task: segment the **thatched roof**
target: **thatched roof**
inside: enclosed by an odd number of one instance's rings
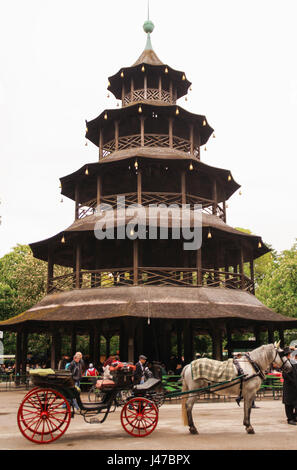
[[[178,287],[165,287],[133,286],[129,287],[121,287],[78,289],[63,293],[47,295],[42,301],[24,313],[0,323],[1,329],[14,330],[22,324],[46,326],[49,322],[60,324],[67,322],[81,322],[126,317],[176,319],[217,320],[235,320],[245,322],[272,323],[289,328],[297,325],[296,319],[281,315],[264,306],[256,297],[249,293],[235,289],[203,287],[196,288]]]

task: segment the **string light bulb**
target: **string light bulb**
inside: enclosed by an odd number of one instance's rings
[[[194,168],[192,163],[190,163],[189,167],[189,171],[190,169],[192,171]]]
[[[231,175],[229,173],[228,177],[228,181],[231,181],[232,179]]]
[[[121,74],[121,78],[124,78],[124,72],[122,70]]]
[[[143,107],[139,106],[138,111],[140,113],[142,113],[142,108]]]
[[[88,166],[85,171],[85,175],[89,175],[89,173]]]
[[[213,238],[212,237],[212,235],[210,229],[209,229],[207,237],[209,239]]]
[[[65,238],[63,234],[61,241],[62,244],[66,243],[65,242]]]
[[[206,126],[207,124],[205,118],[203,121],[203,126]]]
[[[258,247],[259,248],[263,247],[262,246],[261,240],[260,242],[259,240]]]
[[[165,73],[168,74],[168,68],[166,66],[165,71]]]
[[[135,169],[137,170],[138,168],[138,164],[137,159],[134,164]]]
[[[104,115],[104,119],[107,120],[108,118],[108,116],[106,112]]]
[[[182,79],[184,82],[186,79],[186,78],[185,74],[183,74]]]
[[[177,107],[176,110],[175,114],[178,115],[179,115],[179,109]]]
[[[141,69],[142,72],[145,72],[145,69],[144,64]]]

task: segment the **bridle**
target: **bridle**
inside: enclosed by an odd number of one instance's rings
[[[278,354],[282,364],[280,367],[277,368],[281,371],[283,371],[285,365],[288,361],[290,364],[290,361],[285,354],[284,351],[279,351],[278,348],[275,348],[276,351],[275,356],[271,364],[271,365],[276,362],[275,361]],[[285,356],[285,362],[283,359]]]

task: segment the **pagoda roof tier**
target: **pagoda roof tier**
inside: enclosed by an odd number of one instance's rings
[[[66,229],[51,237],[42,241],[35,242],[30,244],[34,257],[42,260],[47,261],[48,257],[48,251],[49,245],[55,249],[55,263],[70,267],[73,266],[73,248],[75,240],[87,234],[89,242],[84,239],[87,244],[90,242],[89,236],[95,241],[95,233],[96,225],[100,220],[100,216],[95,214],[77,220]],[[228,225],[221,219],[214,215],[202,213],[202,224],[205,240],[207,237],[207,232],[211,229],[213,239],[220,239],[224,238],[230,241],[241,240],[250,242],[253,250],[253,259],[255,259],[270,251],[270,250],[263,242],[261,237],[238,230]],[[177,208],[171,208],[169,215],[167,208],[158,208],[154,209],[146,207],[142,207],[145,212],[144,218],[141,217],[144,212],[138,214],[138,226],[163,227],[167,227],[170,229],[182,227],[188,227],[192,229],[199,226],[200,220],[194,217],[194,211],[191,209],[189,220],[181,220],[181,210]],[[126,226],[130,223],[135,223],[135,214],[124,209],[117,210],[109,210],[104,213],[107,231],[117,227]],[[250,261],[249,255],[244,261]],[[60,243],[64,237],[65,243]]]
[[[103,159],[98,162],[85,164],[78,170],[70,174],[60,178],[62,188],[61,194],[75,201],[75,186],[80,183],[80,188],[82,200],[86,201],[96,196],[96,176],[103,173],[111,168],[119,168],[126,169],[133,166],[137,158],[138,165],[150,165],[157,162],[163,163],[167,167],[172,164],[177,171],[188,170],[191,163],[194,169],[191,172],[191,177],[197,176],[197,184],[204,174],[219,181],[225,195],[225,200],[227,200],[241,187],[234,179],[231,172],[226,169],[211,166],[204,163],[183,152],[178,151],[166,148],[139,148],[135,149],[131,149],[115,152],[107,158]],[[116,186],[113,191],[117,192]],[[92,194],[92,187],[94,194]]]
[[[174,119],[174,123],[179,127],[179,136],[188,138],[189,134],[189,126],[192,125],[194,133],[196,132],[200,138],[200,145],[205,145],[212,134],[214,130],[208,123],[205,116],[192,113],[177,105],[161,105],[142,103],[141,106],[137,103],[126,107],[115,109],[105,109],[99,116],[92,120],[86,122],[87,129],[85,137],[99,148],[100,130],[103,131],[104,138],[104,142],[112,141],[114,139],[115,127],[115,121],[119,121],[120,133],[124,136],[134,135],[140,133],[139,117],[151,118],[151,122],[146,121],[146,133],[161,128],[162,120],[167,122],[170,118]]]
[[[176,100],[187,94],[188,90],[191,85],[191,83],[186,77],[184,72],[176,70],[167,65],[162,63],[153,50],[144,50],[138,60],[131,66],[122,68],[115,74],[109,78],[108,90],[114,95],[116,99],[122,99],[122,94],[123,84],[127,86],[128,83],[130,86],[131,79],[137,80],[139,77],[142,81],[145,74],[151,79],[155,79],[157,81],[160,77],[163,84],[168,83],[167,89],[171,81],[176,91]]]
[[[35,326],[37,332],[39,328],[48,329],[49,323],[63,326],[63,323],[82,324],[97,320],[131,317],[157,319],[190,319],[197,320],[197,323],[212,320],[226,320],[235,321],[238,326],[258,322],[262,324],[274,324],[278,327],[289,328],[297,326],[296,318],[287,317],[273,311],[265,306],[253,295],[244,291],[225,288],[201,287],[194,289],[183,287],[176,288],[171,286],[158,287],[140,286],[131,286],[129,287],[80,289],[48,295],[30,309],[16,316],[0,322],[1,330],[16,331],[20,326],[30,325],[31,331]]]

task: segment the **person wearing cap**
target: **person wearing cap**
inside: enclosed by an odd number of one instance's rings
[[[143,355],[140,355],[139,357],[139,361],[135,364],[136,368],[134,374],[134,383],[136,384],[140,384],[144,383],[145,379],[145,364],[147,360],[147,357]]]
[[[293,425],[297,425],[297,417],[296,413],[297,405],[297,362],[291,358],[292,348],[293,350],[296,348],[284,347],[284,354],[290,362],[292,366],[292,370],[288,373],[283,372],[283,380],[284,378],[283,387],[283,396],[282,401],[285,406],[285,412],[287,419],[288,424]]]

